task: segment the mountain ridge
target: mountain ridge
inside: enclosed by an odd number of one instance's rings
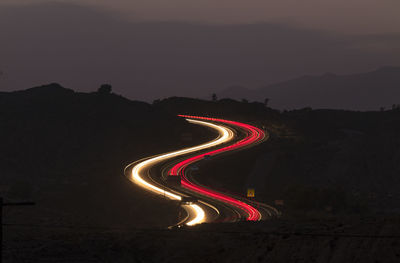
[[[349,109],[347,110],[376,110],[382,107],[389,107],[400,102],[396,100],[400,95],[400,67],[394,66],[385,66],[372,71],[347,75],[337,75],[329,72],[324,74],[315,76],[305,75],[286,81],[277,83],[259,88],[255,90],[249,90],[244,87],[240,89],[236,88],[233,93],[229,87],[217,94],[219,98],[247,99],[255,101],[262,101],[266,98],[270,99],[270,105],[275,108],[282,109],[289,109],[309,107],[316,108]]]

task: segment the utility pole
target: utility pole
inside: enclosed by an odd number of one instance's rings
[[[3,213],[3,206],[20,206],[35,205],[35,203],[33,202],[9,202],[4,203],[2,197],[0,197],[0,263],[4,262],[3,261],[3,219],[2,221]]]

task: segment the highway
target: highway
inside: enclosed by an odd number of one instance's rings
[[[190,226],[206,222],[233,222],[242,220],[257,221],[280,214],[275,208],[243,198],[222,193],[201,185],[194,180],[191,175],[192,168],[197,162],[210,159],[217,155],[232,151],[241,150],[261,143],[268,138],[264,131],[253,126],[238,122],[220,119],[194,116],[178,115],[191,123],[213,129],[218,132],[218,136],[212,141],[199,145],[142,159],[132,163],[125,168],[125,174],[135,184],[162,197],[177,201],[187,213],[175,226],[185,225]],[[170,179],[180,182],[171,186]]]

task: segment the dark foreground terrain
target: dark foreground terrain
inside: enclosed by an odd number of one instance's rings
[[[0,152],[0,195],[7,201],[35,201],[37,205],[30,207],[4,207],[4,245],[6,262],[283,262],[399,262],[400,248],[399,210],[400,196],[400,108],[371,112],[302,109],[280,112],[260,103],[239,102],[229,99],[210,101],[182,98],[172,98],[156,101],[152,104],[129,100],[115,94],[105,92],[79,93],[54,84],[22,91],[0,94],[0,137],[2,141]],[[167,230],[166,227],[176,222],[179,208],[176,204],[158,198],[136,187],[123,176],[123,168],[131,162],[152,155],[207,141],[216,136],[211,131],[187,123],[176,114],[189,114],[237,120],[266,128],[270,136],[268,141],[254,148],[221,156],[200,164],[200,169],[195,176],[200,183],[225,192],[243,195],[248,187],[256,189],[256,200],[276,206],[283,213],[280,218],[254,224],[249,223],[204,225],[182,230]]]
[[[367,263],[390,262],[400,262],[400,218],[396,218],[359,218],[292,220],[273,220],[267,223],[247,224],[249,223],[204,225],[184,230],[144,229],[139,230],[125,229],[79,229],[30,229],[26,231],[17,230],[12,227],[7,228],[6,236],[7,240],[5,257],[8,262],[330,262],[334,263],[351,262],[363,262]]]

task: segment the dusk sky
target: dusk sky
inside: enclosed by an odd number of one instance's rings
[[[110,1],[104,0],[9,0],[2,0],[2,2],[15,4],[19,3],[34,4],[41,2],[72,3],[103,8],[121,13],[132,19],[158,20],[170,20],[193,21],[215,23],[243,23],[266,22],[275,22],[292,24],[315,28],[353,33],[375,33],[400,32],[400,18],[399,14],[400,6],[400,1],[396,0],[306,0],[299,1],[295,0],[204,0],[200,1],[196,0],[116,0]]]
[[[334,1],[308,0],[222,0],[218,1],[206,0],[199,1],[185,0],[143,0],[139,1],[117,0],[46,1],[34,0],[0,0],[0,30],[2,37],[0,69],[3,73],[0,79],[0,90],[15,90],[56,81],[69,88],[85,91],[94,90],[102,82],[111,82],[115,91],[131,98],[151,100],[158,96],[184,95],[199,96],[233,85],[241,85],[254,88],[306,74],[321,74],[328,72],[347,74],[371,70],[387,65],[400,65],[400,0],[338,0]]]

